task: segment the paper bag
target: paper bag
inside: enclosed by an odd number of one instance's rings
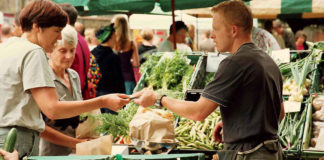
[[[76,146],[76,155],[110,155],[112,150],[112,135],[106,135],[108,136],[103,136],[99,138],[93,140],[80,143],[79,142]]]
[[[96,128],[101,124],[101,122],[97,120],[92,117],[88,117],[84,122],[80,123],[76,129],[76,138],[81,139],[86,139],[84,138],[93,139],[98,138],[100,135],[100,133],[96,132]],[[100,109],[97,109],[90,112],[84,113],[86,114],[90,114],[94,116],[101,114],[101,113]]]
[[[141,107],[140,107],[135,115],[129,125],[130,131],[130,138],[132,139],[141,140],[149,142],[168,143],[174,143],[175,141],[175,135],[173,119],[173,115],[169,112],[163,110],[157,109],[151,109],[147,108],[145,109]]]

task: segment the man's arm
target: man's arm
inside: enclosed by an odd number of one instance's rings
[[[54,144],[61,146],[69,147],[70,148],[74,149],[76,148],[76,144],[79,143],[86,141],[85,139],[79,139],[71,137],[60,132],[46,125],[45,127],[45,131],[41,133],[41,137],[47,141]]]
[[[99,97],[88,100],[82,101],[58,101],[56,90],[55,88],[45,87],[40,88],[36,88],[30,89],[33,97],[40,108],[45,115],[50,119],[58,119],[69,118],[80,114],[86,112],[96,109],[101,108],[108,108],[114,111],[120,109],[129,102],[129,96],[122,94],[112,94]]]
[[[212,113],[218,106],[218,104],[206,98],[202,97],[197,101],[196,102],[190,101],[179,100],[167,97],[164,97],[162,100],[162,105],[173,112],[181,116],[197,121],[202,121]]]
[[[162,105],[166,108],[179,115],[183,117],[197,121],[202,121],[218,107],[218,104],[206,98],[202,97],[197,101],[196,102],[180,100],[175,99],[167,97],[163,97],[162,100]],[[144,90],[142,91],[134,94],[134,96],[139,97],[139,99],[134,99],[134,103],[138,104],[144,107],[148,107],[153,105],[156,101],[157,97],[157,93],[154,92],[149,90]]]

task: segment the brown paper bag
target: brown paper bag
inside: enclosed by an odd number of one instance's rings
[[[84,138],[93,139],[98,138],[100,135],[100,133],[96,132],[96,128],[101,124],[101,122],[90,117],[88,117],[84,122],[80,123],[76,129],[76,138],[81,139],[86,139]],[[97,109],[90,112],[84,113],[86,114],[88,113],[94,116],[101,114],[101,113],[100,109]]]
[[[112,135],[106,135],[108,136],[103,136],[99,138],[93,140],[80,143],[79,142],[76,146],[76,155],[110,155],[112,150]]]
[[[154,109],[144,108],[140,107],[135,115],[129,125],[130,131],[130,136],[132,139],[141,140],[149,142],[168,143],[174,143],[175,141],[175,133],[174,129],[173,116],[170,112],[158,109]]]

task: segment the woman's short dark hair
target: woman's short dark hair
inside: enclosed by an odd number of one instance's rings
[[[177,21],[175,22],[175,26],[176,32],[177,32],[182,29],[186,29],[184,30],[188,31],[188,28],[183,21]],[[170,36],[173,32],[173,28],[171,23],[170,30],[169,29]]]
[[[46,28],[54,26],[61,27],[65,27],[65,26],[67,22],[67,15],[58,5],[51,1],[47,0],[36,0],[27,4],[21,11],[19,17],[20,23],[23,31],[29,31],[31,30],[34,23],[38,25],[38,26],[42,28]]]

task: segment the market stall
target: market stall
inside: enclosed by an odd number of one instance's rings
[[[216,110],[202,122],[198,122],[190,120],[169,112],[164,109],[156,108],[144,109],[134,103],[130,103],[122,110],[118,111],[118,114],[107,114],[97,115],[85,114],[80,117],[99,122],[94,130],[100,133],[101,138],[107,136],[110,145],[106,151],[109,156],[96,156],[97,152],[89,153],[95,156],[45,157],[29,157],[29,159],[146,159],[211,159],[213,154],[223,148],[223,144],[215,142],[213,138],[213,130],[216,125],[221,119],[219,110]],[[286,158],[317,157],[323,153],[318,150],[313,150],[309,149],[311,137],[321,139],[321,134],[309,131],[317,129],[319,125],[312,125],[317,123],[311,120],[322,121],[322,117],[313,116],[313,110],[318,111],[322,109],[314,104],[314,100],[312,95],[317,92],[320,85],[316,85],[319,81],[320,74],[318,73],[324,47],[322,43],[317,43],[312,48],[307,57],[288,63],[278,63],[284,80],[283,84],[286,116],[281,122],[279,128],[279,138]],[[201,91],[212,79],[220,62],[228,55],[224,54],[204,54],[200,53],[191,55],[176,52],[174,53],[156,53],[148,57],[146,62],[141,66],[140,70],[142,76],[134,91],[138,91],[144,88],[149,88],[161,94],[178,99],[182,99],[194,101],[200,97]],[[87,11],[92,10],[94,14],[98,13],[93,10],[100,11],[107,4],[102,1],[80,1],[82,7],[89,7]],[[124,154],[115,154],[111,152],[112,144],[125,144],[130,155]],[[119,12],[127,11],[136,12],[138,3],[129,3],[132,8],[118,8],[119,5],[124,7],[123,3],[117,4],[117,0],[114,12]],[[196,4],[189,1],[177,1],[179,6],[190,6]],[[151,1],[144,1],[141,7],[145,6],[150,12]],[[14,147],[14,142],[10,140],[15,134],[8,133],[9,145]],[[87,149],[91,147],[88,142],[83,142],[83,146]],[[205,3],[196,6],[202,7],[209,6],[214,4]],[[171,1],[159,1],[162,9],[165,7],[163,3]],[[106,140],[96,142],[107,146]],[[162,140],[160,141],[147,141],[152,138]],[[174,0],[171,11],[175,9]],[[133,155],[135,154],[154,154],[152,155]],[[111,2],[108,6],[115,6]],[[136,123],[140,119],[142,123]],[[90,123],[88,128],[92,129]],[[315,149],[319,143],[316,143]]]
[[[324,97],[319,93],[323,92],[323,84],[319,81],[323,75],[322,60],[322,56],[324,48],[324,43],[320,42],[314,44],[308,56],[290,63],[278,64],[284,79],[283,86],[286,111],[285,117],[281,122],[279,128],[279,138],[286,159],[306,158],[305,159],[317,158],[324,156],[324,152],[321,139],[323,134],[319,131],[323,126],[322,106],[324,106]],[[170,155],[147,155],[145,156],[133,154],[140,154],[138,146],[133,146],[131,140],[129,126],[139,106],[131,103],[123,110],[119,110],[118,115],[106,114],[91,117],[103,122],[97,129],[101,134],[110,134],[114,137],[112,142],[122,144],[128,144],[127,148],[130,150],[129,155],[93,156],[47,157],[29,157],[29,159],[89,159],[158,159],[168,159],[172,158],[191,159],[211,159],[213,154],[222,148],[222,144],[214,142],[212,135],[212,131],[216,123],[221,120],[220,114],[218,110],[214,111],[211,115],[201,122],[197,122],[180,117],[177,115],[172,115],[172,119],[174,126],[176,144],[170,148],[170,143],[167,143],[167,151],[162,149],[162,147],[151,149],[150,151],[162,150]],[[206,54],[199,53],[191,55],[187,55],[182,53],[156,53],[148,57],[148,59],[141,68],[142,77],[135,90],[138,91],[145,87],[148,87],[156,91],[178,99],[195,100],[200,97],[201,90],[212,78],[217,68],[211,69],[209,65],[211,60],[220,62],[227,54]]]
[[[315,158],[319,158],[324,155],[321,153],[308,148],[311,146],[315,147],[316,139],[314,139],[312,128],[312,113],[315,118],[319,117],[313,114],[314,106],[311,104],[314,103],[314,94],[318,92],[320,80],[319,73],[319,67],[322,63],[323,43],[319,42],[314,45],[306,58],[297,60],[294,62],[279,65],[282,73],[285,78],[283,86],[283,91],[286,100],[285,105],[286,114],[284,119],[281,122],[279,128],[279,135],[280,139],[286,159]]]
[[[297,17],[305,19],[318,18],[323,18],[324,14],[323,10],[324,6],[321,0],[310,0],[306,1],[302,0],[252,0],[245,3],[250,6],[252,13],[254,18],[263,19],[272,19],[290,17]],[[183,10],[180,12],[185,13],[198,17],[211,17],[210,12],[210,8],[199,8],[197,9],[191,9]]]
[[[323,83],[322,79],[323,75],[323,62],[322,62],[317,65],[316,66],[316,70],[312,75],[314,80],[312,84],[312,94],[310,100],[308,104],[309,108],[307,109],[305,125],[304,136],[302,142],[302,154],[301,156],[306,159],[314,159],[319,158],[324,156],[324,148],[322,144],[323,142],[322,136],[324,132],[322,129],[323,125]],[[323,53],[324,46],[323,43],[317,44],[317,48]]]

